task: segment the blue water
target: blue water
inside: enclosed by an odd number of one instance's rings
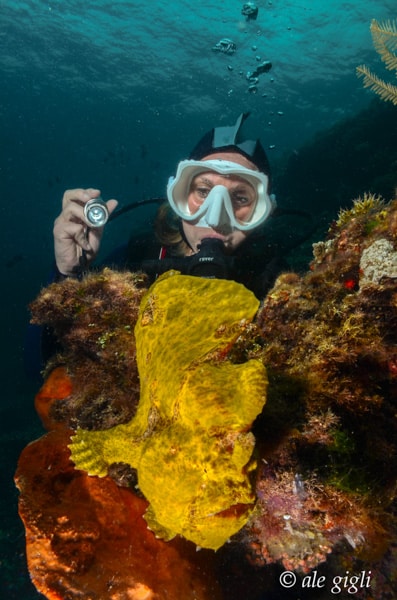
[[[52,260],[52,223],[59,210],[64,188],[92,186],[102,188],[105,198],[115,197],[124,203],[164,194],[166,182],[180,159],[185,158],[199,137],[213,125],[231,125],[242,110],[253,113],[247,125],[250,134],[261,137],[273,163],[295,152],[321,132],[367,107],[374,98],[356,77],[355,66],[364,62],[383,76],[384,71],[372,44],[369,27],[372,18],[383,21],[397,17],[395,0],[275,0],[258,2],[259,14],[256,21],[248,21],[241,15],[242,1],[228,0],[192,2],[187,0],[138,2],[126,1],[35,0],[14,2],[2,0],[0,7],[1,71],[0,213],[3,227],[0,275],[3,280],[0,351],[4,382],[1,407],[2,443],[9,466],[2,474],[1,488],[8,490],[2,500],[1,539],[15,544],[15,556],[8,556],[4,597],[28,599],[27,577],[20,554],[23,546],[15,517],[17,496],[10,482],[19,450],[41,430],[31,407],[35,385],[24,380],[22,364],[23,337],[28,316],[27,305],[45,282]],[[138,217],[133,215],[109,231],[105,245],[111,246],[124,239]],[[256,93],[250,92],[246,74],[264,60],[272,62],[272,69],[259,77]],[[230,38],[238,47],[233,56],[215,52],[211,49],[223,38]],[[18,571],[11,590],[10,581],[13,563]]]

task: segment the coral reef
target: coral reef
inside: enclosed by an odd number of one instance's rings
[[[145,291],[145,277],[139,274],[119,273],[106,269],[99,274],[88,274],[82,282],[71,278],[59,284],[53,284],[44,289],[31,305],[32,323],[44,325],[52,330],[60,343],[59,351],[47,366],[47,374],[56,366],[66,364],[73,380],[73,392],[66,402],[62,399],[51,405],[51,418],[75,428],[79,426],[94,429],[104,429],[129,421],[135,412],[139,399],[139,379],[137,370],[135,340],[133,333],[141,299]]]
[[[397,23],[389,21],[381,23],[373,19],[370,26],[374,47],[380,56],[387,69],[394,71],[397,75],[397,56],[395,52],[397,48]],[[397,86],[384,81],[370,71],[366,65],[360,65],[356,70],[358,76],[363,77],[364,83],[364,87],[369,88],[377,94],[383,100],[391,102],[397,106]]]
[[[225,354],[255,315],[259,304],[251,292],[234,282],[182,276],[174,273],[157,279],[142,301],[135,332],[138,368],[141,382],[140,402],[136,415],[130,423],[104,431],[96,432],[77,430],[70,446],[76,467],[100,476],[106,475],[111,463],[126,463],[137,471],[139,489],[151,504],[145,516],[151,530],[164,539],[171,539],[178,533],[202,547],[217,549],[246,522],[255,500],[249,478],[251,456],[255,441],[248,429],[263,407],[267,383],[265,369],[259,360],[251,360],[242,364],[234,364],[225,359]]]
[[[32,306],[35,321],[48,322],[57,331],[62,347],[48,369],[47,382],[36,397],[36,409],[52,434],[28,446],[20,460],[16,481],[21,491],[20,511],[26,527],[29,565],[35,585],[49,598],[101,598],[107,585],[116,600],[126,597],[223,598],[284,597],[277,576],[281,568],[297,571],[296,598],[328,598],[331,590],[303,590],[302,582],[308,573],[323,573],[329,581],[345,573],[371,572],[370,586],[361,587],[356,597],[378,600],[396,597],[397,419],[397,199],[390,202],[368,192],[353,202],[330,227],[326,239],[314,244],[310,270],[302,276],[292,272],[281,274],[261,305],[238,284],[170,275],[163,276],[148,292],[139,277],[105,271],[80,282],[67,282],[45,289]],[[164,568],[154,580],[144,565],[151,564],[146,548],[159,553]],[[78,469],[72,467],[67,450],[70,429],[74,430],[71,450]],[[194,557],[196,544],[220,550],[203,550]],[[114,534],[116,526],[128,532],[125,539]],[[111,551],[112,542],[121,558],[118,566]],[[338,597],[352,597],[346,587]],[[215,563],[216,577],[208,566]],[[131,559],[128,548],[137,548]],[[112,303],[119,308],[113,316]]]
[[[341,211],[338,221],[331,226],[327,240],[315,244],[311,270],[304,276],[288,273],[281,275],[264,301],[257,319],[262,338],[262,359],[268,366],[269,386],[267,403],[255,429],[264,463],[258,473],[256,512],[240,535],[247,545],[250,558],[257,565],[281,561],[286,568],[307,571],[325,560],[329,553],[352,554],[361,560],[377,561],[396,539],[395,515],[397,470],[397,425],[396,421],[397,381],[397,302],[396,275],[397,200],[386,204],[378,197],[368,194],[355,201],[351,210]]]

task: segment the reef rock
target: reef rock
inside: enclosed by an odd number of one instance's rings
[[[380,284],[383,278],[388,278],[397,279],[397,253],[391,241],[384,239],[379,239],[363,250],[360,261],[360,286],[361,288],[367,284]]]
[[[105,268],[101,273],[87,274],[82,281],[70,278],[60,283],[52,284],[43,290],[31,305],[32,323],[42,325],[52,331],[58,343],[57,353],[46,367],[46,375],[59,365],[65,365],[73,381],[73,388],[66,401],[60,395],[58,401],[50,404],[50,419],[72,428],[107,429],[117,424],[128,422],[135,413],[139,400],[139,378],[137,369],[135,339],[133,333],[141,299],[146,290],[144,276],[127,272],[119,273]]]
[[[281,274],[263,303],[256,322],[262,335],[262,360],[268,366],[269,384],[267,402],[255,429],[264,461],[258,473],[256,511],[242,533],[253,563],[258,566],[281,561],[286,568],[305,572],[340,555],[342,561],[351,560],[350,567],[373,564],[390,553],[397,538],[395,523],[397,468],[397,282],[396,275],[397,201],[386,203],[379,197],[368,194],[354,202],[352,209],[341,211],[337,222],[331,225],[327,240],[315,244],[310,271],[302,276],[292,273]]]

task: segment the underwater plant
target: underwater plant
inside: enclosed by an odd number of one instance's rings
[[[397,22],[391,21],[380,23],[373,18],[370,28],[372,36],[374,48],[379,54],[387,69],[393,71],[397,74],[397,57],[396,53],[397,45]],[[366,65],[359,65],[356,70],[358,76],[363,77],[364,83],[364,87],[368,88],[375,92],[382,100],[389,101],[397,106],[397,86],[383,80],[373,73],[370,70]]]

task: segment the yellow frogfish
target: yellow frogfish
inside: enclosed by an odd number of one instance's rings
[[[236,365],[228,357],[228,351],[255,316],[260,302],[244,286],[232,281],[200,278],[169,272],[158,279],[143,297],[135,330],[140,388],[140,399],[136,414],[130,422],[102,431],[77,430],[70,445],[71,457],[77,468],[87,471],[90,475],[105,476],[111,463],[127,463],[137,471],[138,487],[149,503],[145,516],[149,528],[160,538],[168,540],[179,534],[203,548],[218,549],[246,523],[253,509],[255,498],[250,479],[255,463],[252,457],[255,439],[249,428],[265,404],[267,384],[266,370],[261,361],[254,358]]]

